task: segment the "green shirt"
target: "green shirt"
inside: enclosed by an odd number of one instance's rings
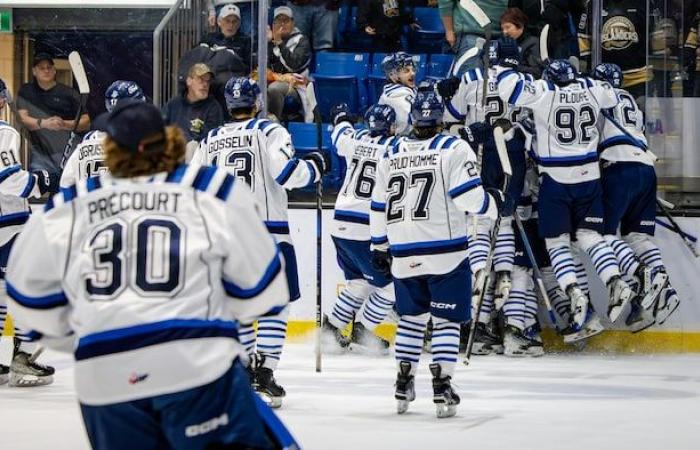
[[[438,0],[438,5],[441,17],[453,17],[455,34],[472,34],[484,36],[483,30],[480,27],[475,19],[465,10],[460,5],[458,0]],[[481,8],[491,21],[493,34],[500,34],[500,16],[504,13],[508,6],[508,0],[475,0],[475,3]]]

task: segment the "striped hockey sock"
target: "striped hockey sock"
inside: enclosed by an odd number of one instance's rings
[[[664,268],[664,266],[659,248],[652,242],[648,235],[640,233],[632,233],[624,238],[630,245],[641,262],[652,269],[657,269]]]
[[[531,289],[527,289],[525,296],[525,308],[524,329],[534,326],[537,322],[537,316],[539,307],[537,294],[534,289],[534,283]]]
[[[503,219],[501,222],[501,226],[496,241],[494,252],[494,269],[496,272],[505,271],[512,272],[515,258],[515,237],[512,225],[512,219]]]
[[[571,250],[568,246],[560,246],[547,249],[549,254],[555,276],[560,287],[564,290],[570,285],[577,282],[574,262]]]
[[[255,353],[256,342],[255,331],[254,327],[251,323],[250,325],[243,325],[239,328],[238,339],[241,344],[245,349],[247,355],[251,355]]]
[[[559,317],[568,323],[570,310],[570,299],[565,295],[559,286],[555,276],[553,273],[551,268],[542,268],[543,279],[544,285],[553,307]]]
[[[518,289],[514,286],[509,295],[508,299],[504,302],[503,311],[505,318],[507,324],[522,330],[524,329],[525,309],[526,292],[522,290]]]
[[[398,325],[395,341],[395,356],[397,363],[397,369],[401,361],[405,361],[411,363],[411,374],[414,375],[418,365],[423,345],[423,340],[426,327],[429,318],[429,314],[425,314],[418,316],[401,316]]]
[[[605,238],[606,242],[608,243],[619,263],[620,270],[631,279],[639,267],[639,262],[633,250],[629,244],[616,236],[610,235],[606,235]]]
[[[346,285],[340,293],[334,305],[331,313],[328,317],[328,321],[335,327],[342,330],[350,323],[354,321],[358,312],[370,294],[371,289],[368,283],[364,280],[349,280]]]
[[[258,320],[257,345],[257,351],[265,357],[264,366],[270,369],[275,370],[279,362],[282,352],[286,335],[289,312],[289,305],[276,315],[263,317]]]
[[[468,254],[472,273],[476,273],[477,271],[485,268],[486,262],[490,249],[490,240],[491,220],[483,217],[479,217],[477,223],[475,236],[470,234],[468,244]]]
[[[361,316],[361,322],[368,330],[373,331],[384,319],[394,305],[394,299],[393,290],[390,285],[388,288],[377,289],[371,293],[368,299],[362,307]]]
[[[605,240],[603,239],[584,249],[590,257],[596,272],[603,282],[607,284],[612,277],[620,275],[620,271],[618,262],[612,250]]]
[[[431,346],[432,362],[440,364],[443,374],[450,376],[454,375],[454,370],[458,355],[460,338],[460,324],[437,317],[433,317],[433,332]]]
[[[481,306],[478,317],[478,322],[489,324],[494,307],[494,286],[493,273],[490,279],[489,286],[487,287]],[[476,306],[475,302],[472,306],[472,315],[473,317]]]
[[[577,282],[580,288],[584,294],[589,295],[589,285],[587,272],[578,254],[574,254],[574,260]]]

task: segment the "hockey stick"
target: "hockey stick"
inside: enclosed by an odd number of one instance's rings
[[[686,246],[697,259],[700,255],[690,239],[689,239],[687,234],[682,230],[678,224],[673,218],[670,213],[669,209],[657,198],[657,204],[661,210],[663,214],[669,222],[672,230],[681,238]]]
[[[459,72],[459,71],[464,64],[469,60],[477,56],[480,50],[479,47],[475,46],[466,52],[457,60],[453,62],[452,68],[449,73],[455,78]]]
[[[315,370],[320,373],[322,369],[322,344],[321,346],[322,322],[323,318],[322,313],[322,227],[322,176],[316,184],[316,227],[317,231],[316,240],[316,249],[317,253],[316,264],[316,309],[315,313],[316,317],[315,350]],[[309,105],[313,109],[314,120],[316,124],[317,138],[317,151],[322,154],[323,150],[322,137],[322,120],[320,111],[315,94],[315,87],[312,82],[307,85],[306,93]]]
[[[492,232],[490,243],[490,249],[484,269],[485,273],[481,286],[477,286],[479,293],[475,309],[475,314],[471,321],[465,356],[464,364],[469,366],[473,347],[476,330],[476,326],[487,287],[489,286],[490,273],[492,268],[496,242],[499,233],[502,216],[499,214],[495,222]],[[499,158],[504,175],[503,192],[507,191],[512,174],[512,170],[507,153],[507,149],[503,129],[500,127],[494,127],[494,137]]]
[[[549,62],[548,45],[548,40],[550,24],[546,24],[542,29],[539,40],[540,58],[543,64],[547,64]]]
[[[77,129],[79,124],[80,118],[84,111],[85,106],[84,105],[90,92],[88,80],[80,55],[77,51],[74,51],[69,54],[69,63],[74,77],[77,84],[80,95],[80,99],[73,126],[68,140],[64,149],[60,165],[60,168],[63,169],[67,160],[72,152]]]

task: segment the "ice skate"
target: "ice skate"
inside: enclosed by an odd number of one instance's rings
[[[451,376],[446,376],[442,377],[442,367],[437,363],[431,363],[429,366],[433,378],[432,382],[434,395],[433,400],[436,406],[436,413],[438,418],[446,418],[454,416],[456,413],[456,407],[460,402],[460,397],[453,391],[451,384]]]
[[[543,342],[540,333],[541,329],[538,323],[532,326],[527,328],[523,331],[523,335],[528,339],[529,343],[528,351],[528,355],[534,357],[539,357],[544,355],[544,351]]]
[[[350,351],[361,354],[372,355],[379,355],[383,356],[389,354],[390,342],[378,336],[373,332],[365,328],[365,326],[360,322],[354,322],[349,347]]]
[[[399,364],[399,369],[395,386],[395,398],[397,401],[397,414],[404,414],[408,410],[410,402],[415,401],[415,394],[414,375],[410,375],[411,365],[408,361],[401,361]]]
[[[513,326],[509,325],[505,328],[504,345],[504,356],[511,357],[542,356],[544,353],[542,343],[543,342],[527,337],[524,332]]]
[[[341,330],[337,328],[329,322],[327,316],[324,316],[321,332],[322,332],[322,340],[324,351],[330,354],[340,354],[345,353],[348,349],[350,342],[346,337],[342,335]]]
[[[572,324],[562,331],[563,339],[565,343],[570,344],[584,340],[601,333],[605,330],[598,317],[594,315],[592,308],[588,308],[589,313],[584,326],[577,330]]]
[[[255,391],[258,392],[268,405],[272,408],[279,408],[282,404],[282,400],[286,395],[285,390],[279,385],[277,383],[274,377],[273,370],[263,366],[266,356],[258,354],[256,359],[256,363],[254,381],[252,385]]]
[[[587,296],[575,282],[566,287],[566,294],[569,298],[571,302],[571,314],[573,331],[578,331],[582,328],[588,313],[588,308],[589,300]]]
[[[53,367],[39,364],[32,360],[30,354],[20,350],[15,353],[10,367],[9,380],[9,385],[15,387],[27,387],[44,386],[53,383],[53,375],[55,371]]]
[[[472,351],[472,355],[488,355],[492,353],[503,354],[503,342],[501,338],[490,330],[486,323],[477,322]]]
[[[496,275],[495,295],[494,299],[495,303],[495,309],[500,311],[502,308],[505,301],[509,296],[510,292],[512,288],[512,280],[511,275],[509,271],[499,271]]]
[[[631,303],[630,313],[625,320],[625,324],[632,333],[638,333],[650,327],[655,324],[655,319],[652,311],[643,308],[640,304],[639,297],[633,299]]]
[[[635,274],[635,278],[638,280],[640,289],[637,293],[641,299],[640,304],[643,309],[651,309],[657,301],[662,291],[668,284],[668,276],[666,272],[662,270],[653,271],[648,266],[640,265],[640,267]]]
[[[609,298],[608,316],[611,322],[615,322],[619,317],[623,310],[627,306],[634,296],[634,294],[627,284],[618,276],[614,276],[608,281],[607,285]]]
[[[663,324],[678,308],[680,304],[680,300],[675,289],[671,287],[668,287],[663,290],[657,304],[654,313],[656,321],[659,325]]]
[[[9,382],[9,367],[2,365],[0,365],[0,385],[3,385]]]

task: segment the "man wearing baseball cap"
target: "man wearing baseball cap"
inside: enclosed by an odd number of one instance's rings
[[[218,45],[216,46],[225,47],[231,50],[243,61],[248,71],[251,68],[253,63],[251,57],[252,53],[251,48],[251,37],[241,31],[242,17],[239,7],[233,3],[225,3],[218,11],[216,17],[219,30],[206,36],[203,42],[211,46]],[[250,20],[250,17],[245,17],[244,20]]]
[[[211,69],[204,63],[196,63],[189,69],[186,80],[186,89],[182,95],[178,95],[168,102],[164,108],[163,115],[167,124],[180,126],[188,141],[198,141],[202,139],[213,129],[223,124],[224,118],[222,110],[219,104],[210,94],[210,87],[213,77]]]
[[[34,54],[32,72],[34,79],[29,83],[22,85],[18,93],[17,108],[21,122],[30,132],[31,149],[29,166],[31,170],[47,170],[51,175],[60,176],[61,169],[60,164],[66,144],[75,125],[75,117],[79,109],[80,103],[80,96],[75,90],[56,81],[56,71],[52,56],[44,51]],[[85,112],[79,118],[76,131],[80,132],[88,130],[90,125],[90,118]]]

